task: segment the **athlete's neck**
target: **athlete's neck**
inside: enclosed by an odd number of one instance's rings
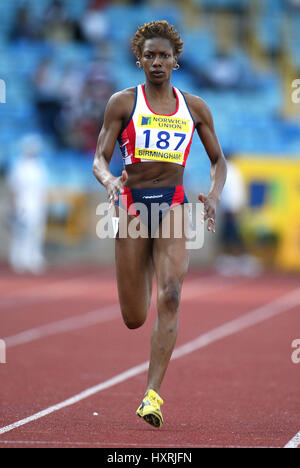
[[[146,80],[146,82],[144,86],[145,92],[146,93],[148,97],[162,101],[164,100],[168,100],[174,97],[173,88],[171,85],[170,81],[165,82],[157,84],[155,84]]]

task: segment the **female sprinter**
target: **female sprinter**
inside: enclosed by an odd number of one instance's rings
[[[172,71],[179,68],[177,61],[184,45],[175,29],[165,21],[157,21],[146,24],[138,29],[132,40],[132,49],[137,58],[137,66],[143,69],[146,83],[116,93],[109,100],[105,113],[104,123],[99,136],[93,167],[94,175],[107,191],[108,198],[116,207],[121,222],[120,210],[124,210],[128,225],[134,217],[140,225],[147,225],[133,203],[144,203],[149,210],[153,203],[167,203],[168,209],[160,219],[158,236],[120,236],[121,224],[115,240],[115,257],[119,299],[123,319],[129,330],[142,326],[146,319],[151,300],[153,274],[157,280],[157,317],[151,333],[151,349],[146,392],[141,404],[137,410],[137,415],[153,426],[162,427],[163,419],[160,407],[164,401],[159,395],[160,387],[175,345],[182,284],[188,268],[189,259],[185,235],[174,237],[175,223],[182,222],[183,216],[175,216],[187,201],[183,187],[183,176],[194,130],[196,129],[211,162],[211,187],[207,196],[200,194],[199,199],[205,206],[204,220],[208,220],[207,229],[215,232],[215,222],[216,210],[226,178],[226,162],[214,130],[212,115],[206,104],[201,98],[181,91],[171,86]],[[125,170],[120,177],[114,177],[108,168],[117,139],[120,145]],[[173,225],[168,237],[161,235],[162,225],[167,218]],[[151,224],[151,215],[148,220]]]

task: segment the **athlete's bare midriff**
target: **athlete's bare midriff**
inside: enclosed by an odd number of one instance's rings
[[[164,162],[143,162],[145,163],[134,164],[125,166],[128,175],[128,179],[126,185],[131,188],[141,188],[164,187],[182,185],[183,179],[184,167],[172,163]]]

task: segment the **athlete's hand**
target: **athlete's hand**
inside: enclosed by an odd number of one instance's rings
[[[108,199],[110,202],[110,208],[114,205],[118,198],[119,193],[123,193],[123,188],[126,184],[128,177],[126,170],[123,170],[121,176],[112,178],[107,184],[106,187],[107,191]]]
[[[215,233],[215,226],[216,222],[215,220],[216,216],[217,202],[215,198],[208,196],[206,196],[201,193],[202,194],[199,194],[198,198],[204,205],[204,223],[207,219],[208,221],[207,226],[207,230],[212,232]]]

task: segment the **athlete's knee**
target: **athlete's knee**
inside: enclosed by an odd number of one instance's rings
[[[142,326],[145,322],[146,318],[146,314],[143,315],[141,314],[137,316],[135,316],[131,313],[126,313],[123,311],[122,310],[123,321],[127,328],[132,329],[136,329]]]
[[[172,312],[177,312],[180,302],[180,291],[181,289],[179,284],[175,281],[169,280],[160,290],[159,295],[159,299],[160,303],[166,307],[166,308]]]
[[[144,319],[140,320],[140,319],[138,320],[124,319],[124,322],[128,329],[135,329],[139,328],[143,325],[145,321]]]

